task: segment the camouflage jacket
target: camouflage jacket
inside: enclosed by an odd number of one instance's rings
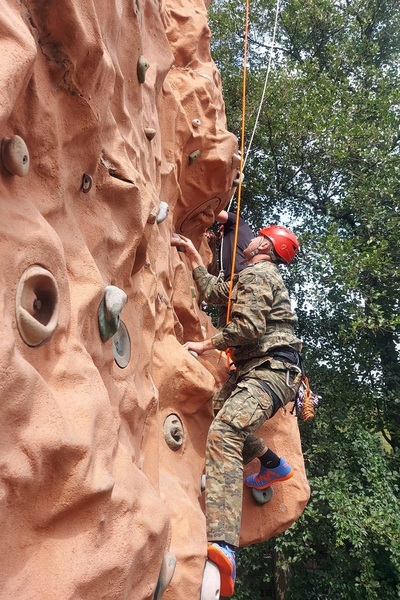
[[[233,360],[242,373],[262,363],[272,348],[288,344],[296,350],[301,351],[301,340],[294,335],[294,327],[297,323],[297,317],[291,307],[289,295],[277,266],[269,261],[261,261],[247,267],[235,276],[232,297],[230,321],[211,339],[218,350],[230,349]],[[227,306],[229,293],[229,282],[218,282],[216,277],[208,273],[205,267],[199,266],[193,272],[194,279],[201,295],[201,299],[210,304]]]

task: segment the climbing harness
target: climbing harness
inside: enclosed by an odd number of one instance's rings
[[[275,360],[279,360],[286,364],[290,363],[290,367],[287,368],[286,375],[286,385],[289,387],[299,386],[294,401],[294,405],[291,414],[295,413],[298,418],[300,415],[304,422],[314,418],[315,414],[315,409],[319,403],[320,397],[313,392],[310,387],[309,380],[306,374],[304,361],[300,353],[296,351],[289,346],[283,346],[273,350],[270,354]],[[290,375],[294,370],[297,374],[292,384],[290,384]]]

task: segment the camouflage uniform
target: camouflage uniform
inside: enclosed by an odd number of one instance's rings
[[[293,369],[293,365],[273,358],[270,353],[275,347],[288,346],[300,352],[301,342],[293,333],[297,318],[291,307],[289,296],[276,265],[268,261],[261,261],[247,267],[235,277],[232,295],[231,320],[211,339],[218,350],[229,349],[237,370],[214,398],[214,409],[218,411],[209,430],[206,452],[206,510],[208,537],[209,541],[224,541],[238,547],[242,505],[243,461],[249,462],[264,448],[264,443],[252,433],[274,414],[274,403],[271,395],[263,386],[263,382],[276,394],[283,406],[293,399],[297,390],[298,373]],[[192,271],[202,299],[211,304],[226,305],[229,297],[229,282],[220,283],[201,266]]]

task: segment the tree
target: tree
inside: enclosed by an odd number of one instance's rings
[[[324,397],[315,422],[301,425],[306,466],[312,489],[311,502],[298,523],[274,543],[291,570],[290,589],[284,598],[397,598],[400,591],[400,508],[399,501],[400,441],[399,413],[400,403],[400,246],[399,242],[400,190],[400,69],[400,9],[397,0],[286,0],[280,5],[273,65],[267,85],[265,100],[246,165],[242,199],[245,217],[255,225],[272,221],[292,223],[302,242],[302,254],[296,265],[284,275],[295,299],[308,369],[313,387]],[[214,58],[221,69],[229,128],[239,134],[244,10],[235,0],[216,0],[210,13]],[[247,74],[247,143],[250,137],[261,94],[272,37],[276,4],[268,0],[260,0],[250,11],[249,52]],[[247,596],[242,584],[237,598],[256,598],[255,594]],[[249,552],[264,552],[263,547]]]

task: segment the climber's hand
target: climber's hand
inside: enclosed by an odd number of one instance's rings
[[[179,247],[179,251],[184,252],[191,263],[193,269],[204,264],[199,253],[196,249],[192,241],[188,238],[180,234],[178,238],[176,235],[171,239],[171,245]]]
[[[213,343],[211,338],[206,340],[200,341],[190,341],[186,342],[183,346],[189,351],[193,351],[197,353],[199,355],[205,352],[210,350],[215,349],[215,347]]]

